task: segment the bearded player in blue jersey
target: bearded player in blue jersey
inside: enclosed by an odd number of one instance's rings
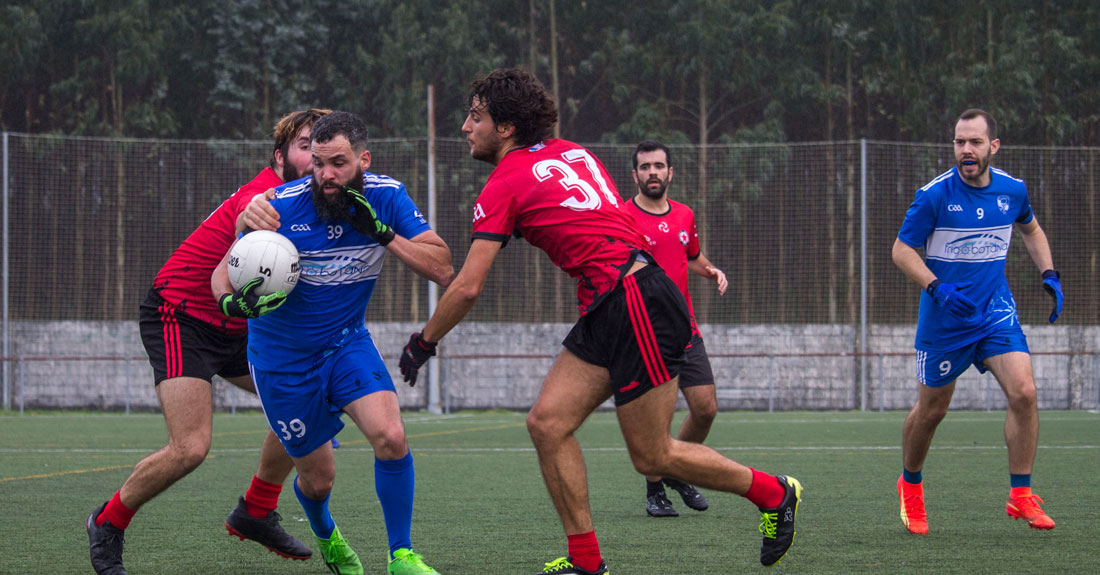
[[[1038,438],[1037,397],[1030,354],[1004,270],[1013,228],[1018,230],[1054,304],[1048,321],[1055,322],[1062,310],[1063,296],[1059,273],[1054,269],[1049,244],[1032,211],[1025,182],[989,165],[1000,145],[995,119],[985,111],[971,108],[958,117],[953,140],[956,166],[917,191],[893,247],[893,262],[922,290],[915,346],[920,389],[918,402],[907,416],[903,431],[903,473],[897,483],[902,521],[910,532],[924,535],[928,530],[921,470],[936,428],[946,415],[958,377],[973,364],[983,373],[991,370],[1007,397],[1005,436],[1009,457],[1010,494],[1005,508],[1009,516],[1025,520],[1034,529],[1053,530],[1055,523],[1040,507],[1042,500],[1031,492],[1031,476]],[[924,248],[923,260],[917,249]]]
[[[298,475],[293,485],[330,570],[341,575],[364,573],[362,564],[332,519],[327,501],[336,476],[331,440],[343,426],[341,415],[346,412],[370,442],[375,455],[375,489],[382,508],[390,546],[389,575],[421,575],[436,574],[411,547],[411,525],[415,476],[395,387],[365,325],[364,313],[387,253],[391,253],[419,275],[446,287],[454,276],[448,245],[431,229],[398,180],[368,172],[371,157],[367,145],[367,128],[359,117],[345,112],[334,112],[314,123],[311,142],[314,176],[279,186],[269,206],[277,212],[280,232],[294,243],[300,255],[300,279],[293,293],[257,298],[247,284],[235,292],[230,285],[224,259],[212,278],[212,288],[226,316],[249,317],[248,357],[252,375],[269,424],[293,459]]]

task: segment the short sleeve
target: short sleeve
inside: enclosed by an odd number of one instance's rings
[[[1017,218],[1014,222],[1021,224],[1028,224],[1034,217],[1033,211],[1030,204],[1029,195],[1024,188],[1023,200]]]
[[[472,237],[476,239],[486,239],[506,243],[515,231],[516,213],[516,202],[514,197],[501,182],[490,181],[483,190],[474,205],[473,212],[473,226]]]
[[[923,190],[918,190],[912,203],[908,209],[898,235],[898,239],[913,248],[923,248],[928,237],[935,228],[936,220],[936,212],[930,197],[931,191]]]
[[[696,260],[700,255],[700,244],[693,211],[689,209],[688,212],[688,225],[689,233],[688,244],[686,247],[686,253],[688,260]]]
[[[409,195],[404,185],[402,183],[393,194],[393,200],[391,213],[394,231],[403,237],[410,239],[432,229],[427,221]]]

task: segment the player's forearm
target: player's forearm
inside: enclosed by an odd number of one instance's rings
[[[892,258],[895,264],[908,278],[919,286],[923,290],[936,278],[934,273],[928,268],[920,254],[915,249],[896,238],[892,252]]]
[[[420,276],[444,287],[449,286],[454,278],[454,269],[451,263],[451,253],[449,248],[438,236],[419,242],[419,237],[413,240],[409,240],[400,236],[395,236],[393,241],[388,244],[387,249],[401,260],[411,269]]]
[[[1038,268],[1040,272],[1045,271],[1050,269],[1054,269],[1052,256],[1048,240],[1045,233],[1035,220],[1030,223],[1034,225],[1022,226],[1020,229],[1023,240],[1031,258]]]
[[[223,295],[233,293],[232,285],[229,279],[227,262],[228,260],[228,251],[211,275],[211,288],[213,297],[217,302]]]
[[[481,290],[464,284],[461,272],[451,286],[441,298],[434,313],[421,332],[424,339],[431,342],[438,342],[458,324],[475,305],[480,295]]]
[[[705,255],[701,254],[695,260],[688,260],[688,267],[689,271],[698,275],[708,278],[712,278],[717,275],[708,270],[708,267],[714,267],[712,263],[707,259]]]

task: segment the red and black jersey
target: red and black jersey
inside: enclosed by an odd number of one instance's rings
[[[269,166],[226,200],[177,248],[157,274],[152,287],[163,299],[180,311],[194,318],[217,327],[228,333],[247,334],[247,320],[227,317],[219,310],[211,290],[211,275],[236,238],[237,218],[254,196],[285,183]]]
[[[688,261],[697,259],[700,254],[698,235],[693,210],[687,205],[668,199],[669,208],[665,213],[655,214],[640,208],[632,198],[624,204],[627,211],[632,214],[639,229],[646,241],[646,247],[682,293],[694,318],[689,290]]]
[[[473,223],[473,238],[505,242],[513,235],[523,238],[548,254],[554,264],[578,280],[578,307],[583,315],[616,285],[633,262],[637,253],[645,250],[645,240],[638,231],[631,216],[620,208],[622,202],[611,178],[600,161],[582,146],[564,140],[550,139],[532,147],[510,151],[494,169],[474,206]]]

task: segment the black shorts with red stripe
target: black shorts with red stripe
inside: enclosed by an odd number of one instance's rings
[[[692,334],[690,318],[685,300],[674,282],[657,265],[649,265],[622,280],[599,305],[580,318],[563,342],[563,346],[582,360],[609,370],[616,406],[626,404],[658,385],[668,382],[679,374],[684,361],[685,351]]]
[[[247,334],[228,334],[216,327],[191,317],[163,299],[155,290],[150,289],[140,308],[140,334],[154,372],[154,383],[158,384],[165,379],[180,377],[190,377],[211,381],[215,373],[225,378],[240,377],[249,373],[247,359]]]
[[[679,388],[683,388],[707,385],[715,385],[713,373],[708,354],[702,337],[696,332],[692,337],[688,347],[685,352],[685,360],[680,372]]]

